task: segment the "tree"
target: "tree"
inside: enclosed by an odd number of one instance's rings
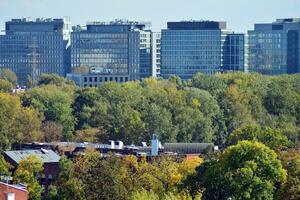
[[[6,80],[0,79],[0,92],[4,92],[8,93],[12,91],[13,88],[13,84]]]
[[[72,114],[72,109],[71,107],[73,99],[71,94],[65,92],[60,88],[54,85],[42,85],[42,86],[34,88],[27,92],[22,98],[24,106],[31,107],[37,110],[44,115],[46,121],[53,121],[63,126],[63,140],[67,140],[71,139],[73,132],[74,128],[75,120]]]
[[[39,77],[38,84],[39,86],[44,85],[56,85],[56,86],[61,88],[65,91],[71,93],[73,93],[76,88],[76,86],[74,82],[72,81],[55,74],[41,74],[40,79]]]
[[[10,165],[6,162],[2,155],[0,153],[0,180],[3,180],[3,176],[8,176],[10,175],[9,168],[10,170]]]
[[[262,127],[255,125],[247,125],[249,126],[242,127],[232,132],[232,133],[229,138],[229,143],[232,144],[237,144],[239,141],[246,140],[258,141],[263,143],[269,147],[274,150],[280,150],[284,148],[287,148],[289,144],[288,138],[281,133],[280,130],[276,129],[272,129],[269,127]]]
[[[229,198],[238,199],[251,199],[255,200],[262,199],[273,199],[278,186],[286,181],[286,172],[282,167],[280,160],[278,160],[275,152],[263,144],[258,142],[242,141],[236,145],[229,147],[220,155],[218,159],[207,161],[197,169],[197,173],[187,181],[187,185],[192,191],[196,191],[200,189],[204,189],[204,199],[225,199]]]
[[[1,79],[9,81],[12,85],[16,85],[17,83],[17,77],[15,73],[8,69],[3,69],[1,70],[0,71],[0,79]]]
[[[41,138],[40,128],[40,124],[41,118],[38,113],[38,112],[33,109],[29,108],[24,108],[21,104],[19,97],[3,93],[0,93],[0,111],[1,109],[0,116],[0,149],[5,150],[10,149],[12,144],[37,140]]]
[[[14,175],[14,179],[21,183],[27,184],[29,193],[29,200],[37,200],[41,199],[41,194],[43,190],[43,189],[39,184],[37,180],[37,176],[43,171],[43,163],[38,157],[34,155],[30,155],[19,162],[19,164],[17,170],[16,170]]]
[[[63,126],[60,124],[56,122],[52,121],[45,121],[42,125],[42,129],[41,127],[44,137],[44,141],[47,142],[58,142],[62,140],[63,136]]]
[[[281,160],[285,169],[287,170],[288,174],[287,183],[283,184],[278,193],[276,196],[278,200],[296,200],[300,198],[300,154],[296,151],[298,150],[290,150],[288,151],[284,151],[279,153],[279,157]]]
[[[63,156],[60,160],[59,165],[59,173],[56,179],[54,184],[51,186],[49,194],[49,198],[55,200],[53,199],[61,200],[74,199],[79,200],[84,199],[82,194],[83,190],[80,180],[74,177],[72,165],[73,165],[71,161],[64,157]]]

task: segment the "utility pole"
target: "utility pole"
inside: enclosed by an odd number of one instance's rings
[[[31,52],[32,59],[31,74],[31,79],[33,88],[35,85],[36,87],[37,81],[37,75],[38,77],[37,71],[38,73],[37,66],[37,55],[38,57],[37,50],[37,40],[36,36],[33,36],[32,40],[32,44],[30,46],[32,51]]]

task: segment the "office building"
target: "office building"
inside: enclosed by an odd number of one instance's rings
[[[152,76],[155,77],[159,77],[160,75],[160,65],[161,63],[160,58],[160,54],[161,36],[161,32],[152,32],[151,42],[152,50]]]
[[[87,24],[86,28],[80,28],[78,25],[71,35],[72,40],[71,51],[71,64],[73,73],[67,75],[68,78],[75,80],[81,86],[89,87],[90,85],[95,86],[107,81],[111,81],[124,82],[130,80],[137,80],[151,75],[151,31],[147,28],[151,25],[147,23],[119,20],[111,22],[91,22]],[[87,67],[87,73],[76,73],[76,69]]]
[[[149,30],[141,30],[140,33],[140,77],[141,79],[146,78],[152,76],[152,54],[151,50],[152,48],[151,43],[151,39],[152,33],[151,35],[151,30],[147,29]]]
[[[239,39],[239,43],[233,42],[226,43],[227,37],[235,38],[242,38],[242,35],[234,35],[233,32],[226,29],[226,22],[204,21],[182,21],[180,22],[168,22],[167,29],[162,30],[161,41],[161,76],[164,78],[168,78],[173,75],[176,75],[183,79],[191,79],[196,73],[200,72],[206,74],[212,74],[216,72],[223,71],[224,62],[227,64],[233,64],[227,60],[224,61],[223,58],[227,59],[229,57],[225,53],[233,54],[242,57],[231,61],[235,62],[238,61],[238,63],[234,63],[234,68],[243,69],[244,49],[232,50],[237,47],[242,47],[242,44]],[[234,44],[235,46],[226,49],[226,45],[230,45]],[[225,68],[233,68],[230,66],[225,66]]]
[[[285,19],[278,19],[274,22],[270,23],[255,24],[254,30],[248,31],[248,44],[249,48],[248,69],[246,69],[250,72],[258,72],[264,74],[270,75],[299,73],[300,71],[300,50],[299,52],[300,42],[299,38],[300,32],[300,18],[296,19],[290,18]]]
[[[239,34],[231,33],[226,35],[225,40],[223,47],[223,54],[222,52],[223,58],[222,70],[223,72],[230,71],[245,71],[245,66],[247,66],[246,57],[247,54],[246,49],[246,38],[244,34]]]
[[[68,19],[45,19],[39,18],[35,20],[25,19],[13,19],[10,21],[6,22],[6,26],[5,35],[0,35],[0,68],[6,68],[11,70],[16,73],[19,84],[28,84],[28,77],[30,76],[33,81],[37,81],[41,73],[54,73],[63,76],[67,73],[69,61],[67,56],[68,54],[67,50],[69,43],[70,24]]]

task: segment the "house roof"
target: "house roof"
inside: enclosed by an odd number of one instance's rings
[[[16,189],[24,192],[28,192],[28,191],[25,185],[17,184],[10,184],[3,182],[0,181],[0,184],[5,186],[8,187]]]
[[[40,150],[29,150],[11,151],[5,151],[4,154],[10,158],[15,162],[18,163],[23,159],[31,155],[35,155],[40,159],[41,159],[43,163],[48,163],[59,162],[60,158],[61,157],[54,152],[55,151],[42,149]]]
[[[162,146],[164,146],[164,151],[167,152],[172,152],[180,154],[198,154],[202,153],[209,148],[213,148],[214,144],[212,143],[166,143]]]

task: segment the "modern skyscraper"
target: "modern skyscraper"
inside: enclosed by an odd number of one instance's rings
[[[254,30],[248,31],[248,47],[249,45],[248,71],[252,71],[270,75],[282,74],[287,73],[296,73],[300,72],[300,50],[299,52],[300,42],[299,36],[300,34],[300,19],[286,18],[288,19],[277,19],[274,23],[256,24]]]
[[[168,22],[167,29],[162,30],[161,47],[161,76],[166,79],[172,75],[176,75],[184,79],[190,79],[198,72],[210,74],[223,70],[223,63],[224,65],[223,57],[228,58],[223,54],[236,52],[230,48],[226,49],[225,45],[236,44],[230,42],[226,43],[227,34],[233,34],[233,32],[226,30],[226,22],[204,21],[182,21],[180,22]],[[243,57],[231,61],[238,61],[239,63],[233,65],[243,65],[242,61]],[[238,55],[244,57],[243,50],[239,50]],[[234,67],[242,70],[243,66]],[[231,35],[231,38],[239,36]],[[227,64],[232,64],[231,62],[227,61]],[[226,66],[226,68],[233,68],[230,66]],[[240,46],[240,44],[236,46]]]
[[[152,32],[151,42],[152,50],[152,76],[155,77],[159,77],[160,75],[160,67],[161,63],[160,58],[160,54],[161,36],[161,32]]]
[[[70,26],[68,19],[45,19],[39,18],[35,20],[30,20],[25,18],[23,19],[13,19],[10,21],[6,22],[6,29],[5,35],[0,35],[0,68],[6,68],[15,72],[18,78],[18,84],[26,84],[30,75],[33,81],[37,81],[41,73],[54,73],[63,76],[66,74],[68,65],[67,50],[69,42]]]
[[[92,77],[93,83],[86,81],[82,86],[94,86],[106,81],[112,81],[123,82],[129,80],[137,80],[144,77],[151,76],[151,31],[147,29],[150,25],[149,23],[135,22],[129,21],[118,20],[111,22],[96,22],[88,23],[85,29],[77,29],[72,32],[71,59],[71,65],[73,69],[87,67],[88,71],[87,74],[98,77],[96,83]],[[88,77],[87,80],[91,80]],[[70,77],[74,76],[68,75]]]
[[[149,29],[145,30],[141,30],[140,33],[140,78],[146,78],[152,76],[152,55],[151,48],[152,50],[151,43],[151,30]]]
[[[245,71],[246,61],[246,53],[247,55],[246,48],[246,44],[245,40],[246,38],[244,34],[241,34],[231,33],[226,35],[226,38],[223,47],[223,60],[222,71]]]

